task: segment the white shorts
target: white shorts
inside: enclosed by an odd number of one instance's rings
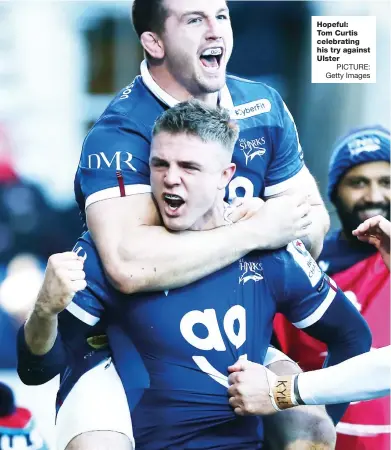
[[[109,359],[105,359],[100,364],[83,375],[77,382],[65,400],[58,413],[56,423],[56,430],[57,450],[64,450],[71,440],[82,433],[94,431],[111,431],[121,433],[127,436],[135,447],[131,418],[125,392],[114,365]]]

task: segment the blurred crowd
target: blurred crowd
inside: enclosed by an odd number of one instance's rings
[[[76,205],[63,209],[57,209],[47,200],[39,185],[33,183],[20,177],[13,163],[10,145],[6,135],[6,130],[0,128],[0,343],[0,369],[16,368],[16,333],[19,326],[25,319],[28,312],[36,298],[42,279],[47,259],[51,254],[66,250],[70,250],[81,231],[81,226]]]

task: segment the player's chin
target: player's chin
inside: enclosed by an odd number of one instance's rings
[[[168,229],[172,231],[183,231],[188,229],[189,227],[187,223],[183,218],[179,217],[168,217],[164,215],[163,215],[162,219],[163,217],[164,226]]]
[[[203,74],[200,78],[200,84],[202,85],[202,89],[206,92],[211,93],[217,92],[223,88],[226,82],[226,72],[220,68],[217,72],[213,73],[207,73]]]

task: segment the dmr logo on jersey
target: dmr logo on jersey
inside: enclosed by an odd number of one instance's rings
[[[253,160],[257,156],[262,157],[266,153],[266,149],[261,146],[265,145],[265,137],[260,137],[262,138],[257,138],[252,140],[248,140],[243,138],[239,140],[239,145],[245,157],[246,165],[248,165],[248,162]]]
[[[271,111],[271,102],[267,99],[260,99],[255,101],[240,105],[234,107],[234,110],[232,115],[234,119],[239,120],[245,119],[251,117],[262,114],[267,113]]]
[[[132,153],[126,152],[117,151],[110,160],[102,151],[98,154],[94,154],[88,155],[88,169],[99,169],[105,167],[110,168],[115,165],[115,170],[120,171],[123,167],[128,168],[135,172],[137,172],[136,168],[131,164],[133,157]]]
[[[357,138],[352,141],[348,143],[348,147],[352,156],[355,156],[365,151],[368,152],[378,151],[381,147],[381,142],[379,138],[375,136],[366,136],[364,137]]]
[[[244,284],[248,282],[248,281],[252,281],[257,282],[263,280],[264,278],[262,274],[263,269],[262,268],[262,264],[257,262],[248,262],[243,259],[239,259],[240,270],[243,272],[239,278],[239,284]]]
[[[184,315],[180,323],[180,330],[182,335],[187,342],[194,347],[200,350],[209,351],[213,350],[223,352],[227,350],[222,334],[222,331],[220,326],[214,309],[207,309],[203,311],[195,310],[191,311]],[[225,334],[230,342],[238,349],[246,342],[246,311],[244,307],[240,305],[235,305],[228,310],[223,319],[223,327]],[[223,386],[228,387],[228,378],[212,366],[204,356],[193,356],[192,359],[201,370]],[[194,327],[198,324],[204,325],[208,333],[206,337],[198,337],[194,331]],[[234,327],[237,320],[238,327]]]

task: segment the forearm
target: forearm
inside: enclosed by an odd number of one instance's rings
[[[367,400],[385,396],[390,394],[391,356],[391,347],[389,346],[384,348],[378,349],[350,359],[335,366],[320,370],[303,373],[298,378],[298,391],[304,403],[309,405],[339,403]]]
[[[50,350],[44,354],[33,354],[25,338],[25,329],[22,325],[18,333],[17,346],[18,364],[17,369],[19,376],[22,382],[28,385],[40,385],[45,383],[50,380],[58,374],[62,372],[65,367],[65,360],[66,362],[64,346],[59,336],[58,335]]]
[[[24,325],[24,335],[27,346],[33,355],[43,355],[49,352],[52,348],[56,340],[57,335],[58,323],[57,315],[50,315],[43,312],[36,308],[31,314]]]
[[[122,292],[130,294],[139,291],[167,290],[183,286],[202,278],[232,263],[254,249],[255,245],[244,222],[207,231],[183,232],[178,233],[168,231],[164,227],[142,226],[133,229],[129,236],[129,240],[121,240],[118,249],[114,254],[116,259],[110,261],[105,265],[107,273],[113,285]],[[265,243],[268,238],[265,234]]]
[[[311,217],[312,223],[308,230],[308,235],[302,239],[303,242],[313,258],[317,260],[321,253],[323,246],[324,239],[330,227],[330,220],[329,215],[323,204],[313,206],[313,210],[311,213]]]

